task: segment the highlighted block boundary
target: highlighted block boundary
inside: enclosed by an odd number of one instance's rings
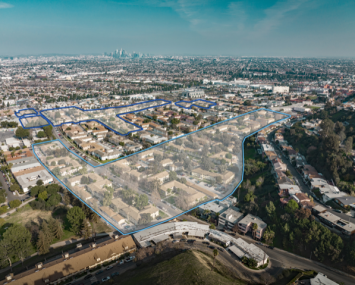
[[[98,212],[89,206],[78,196],[69,189],[62,181],[58,179],[40,159],[37,155],[34,149],[34,146],[48,143],[58,141],[72,154],[84,161],[94,168],[98,167],[102,167],[104,165],[112,163],[118,160],[124,159],[142,152],[147,151],[160,145],[176,140],[177,138],[172,139],[158,144],[146,149],[113,161],[111,161],[101,165],[95,166],[91,164],[75,153],[71,151],[59,140],[55,140],[33,144],[32,147],[33,152],[38,160],[41,164],[52,175],[69,191],[77,198],[86,205],[107,223],[123,235],[130,235],[155,226],[169,221],[178,217],[184,214],[205,204],[217,201],[222,201],[233,195],[233,194],[243,181],[244,175],[244,143],[247,138],[272,125],[285,120],[291,118],[291,115],[264,108],[260,108],[237,116],[230,119],[225,120],[190,133],[180,137],[179,138],[204,130],[222,123],[224,123],[242,116],[256,112],[261,110],[265,110],[271,112],[281,114],[287,117],[280,119],[265,126],[255,131],[244,137],[242,144],[242,158],[243,162],[242,171],[242,176],[240,181],[231,193],[220,199],[213,199],[204,203],[202,203],[190,209],[168,219],[150,226],[132,232],[124,233],[104,217]]]
[[[142,127],[126,120],[120,117],[127,114],[140,112],[148,109],[157,108],[171,104],[173,102],[168,100],[162,99],[156,99],[154,100],[150,100],[123,106],[108,107],[104,108],[96,109],[85,110],[79,107],[75,106],[70,106],[55,108],[45,109],[38,112],[35,110],[38,114],[34,116],[40,116],[48,122],[48,124],[34,127],[25,127],[21,121],[20,122],[23,128],[26,129],[39,128],[50,125],[54,127],[59,127],[66,124],[78,124],[86,122],[94,121],[102,125],[106,128],[121,136],[127,136],[128,134],[144,130]],[[162,101],[166,103],[137,110],[116,114],[116,117],[138,128],[138,130],[133,130],[123,134],[115,130],[108,126],[104,123],[96,119],[80,120],[77,122],[70,121],[59,124],[53,124],[50,119],[47,118],[42,112],[58,110],[64,109],[75,108],[79,110],[84,112],[95,111],[100,111],[110,109],[118,109],[133,106],[140,105],[146,103],[153,102]],[[27,109],[22,109],[18,111],[15,115],[20,119],[23,119],[27,117],[35,117],[33,116],[25,116],[28,115],[33,115],[31,114],[27,114],[20,116],[17,113],[21,111],[32,109],[34,108],[29,108]]]
[[[208,110],[209,109],[212,107],[217,105],[217,103],[215,102],[210,101],[202,99],[196,99],[189,101],[181,100],[177,102],[175,102],[175,105],[182,108],[187,109],[192,109],[192,107],[195,107]],[[210,106],[206,107],[200,106],[195,104],[191,104],[189,107],[185,107],[178,103],[189,103],[198,102],[196,101],[201,101],[206,102],[210,104]]]

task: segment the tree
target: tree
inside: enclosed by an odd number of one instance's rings
[[[91,235],[91,226],[88,220],[86,219],[83,220],[82,229],[82,236],[86,239],[88,239]]]
[[[212,224],[208,227],[211,229],[216,229],[216,228],[215,224]]]
[[[40,131],[37,133],[37,137],[40,138],[44,138],[46,135],[44,131]]]
[[[51,226],[52,233],[55,238],[59,240],[61,240],[64,234],[62,224],[60,220],[58,219],[53,219],[53,223],[52,221]]]
[[[44,180],[39,179],[36,183],[37,186],[40,186],[44,184],[43,181]]]
[[[169,174],[169,179],[170,181],[177,180],[177,175],[175,171],[170,171]]]
[[[344,145],[344,150],[346,154],[349,154],[351,152],[353,144],[353,137],[349,137],[345,140]]]
[[[30,254],[32,246],[31,241],[32,235],[24,226],[16,224],[7,229],[5,233],[3,235],[3,240],[4,240],[10,244],[11,251],[13,255],[15,255],[23,262],[24,259]]]
[[[258,225],[255,223],[253,223],[252,228],[253,236],[255,239],[257,230],[258,229]]]
[[[50,242],[43,231],[40,231],[38,237],[37,244],[37,248],[40,254],[45,254],[49,252],[50,244]]]
[[[287,203],[287,205],[285,207],[286,212],[290,214],[293,214],[299,207],[296,201],[292,199]]]
[[[3,267],[6,267],[8,264],[11,268],[12,271],[12,262],[11,258],[13,255],[12,246],[10,242],[10,241],[4,239],[0,241],[0,262]]]
[[[20,200],[16,199],[17,200],[13,200],[9,202],[10,209],[11,207],[12,209],[15,208],[19,207],[22,203]]]
[[[28,137],[30,134],[28,129],[25,129],[21,127],[18,127],[15,133],[16,137],[21,138],[21,139],[24,138]]]
[[[138,222],[139,225],[145,225],[150,223],[153,219],[149,213],[144,213],[140,215],[142,216],[141,217]]]
[[[50,138],[52,135],[52,129],[53,129],[52,125],[47,126],[43,127],[43,129],[47,137]]]
[[[44,200],[44,201],[48,199],[48,196],[47,191],[44,191],[38,194],[38,198]]]
[[[66,217],[71,225],[71,230],[76,234],[80,234],[80,231],[83,220],[86,218],[84,213],[82,209],[79,207],[77,206],[75,206],[69,210]]]
[[[19,184],[14,184],[10,186],[10,191],[15,192],[15,191],[19,191],[21,188]]]
[[[215,260],[219,253],[217,249],[214,249],[213,252],[214,259],[213,263],[213,267],[211,268],[211,272],[214,267],[215,261]]]
[[[272,243],[272,241],[275,236],[275,232],[268,226],[263,235],[263,236],[266,241],[271,241]]]
[[[267,204],[265,208],[268,215],[270,217],[274,215],[276,210],[276,207],[275,207],[273,202],[271,200],[268,205]]]

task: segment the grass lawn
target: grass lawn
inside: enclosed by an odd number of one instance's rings
[[[213,285],[217,284],[221,285],[234,284],[246,284],[245,282],[233,278],[227,269],[217,260],[215,263],[215,270],[211,271],[211,267],[213,263],[213,257],[209,255],[196,251],[186,251],[186,252],[179,254],[167,261],[165,261],[152,265],[148,263],[142,265],[133,270],[128,271],[119,276],[113,278],[116,283],[127,285],[134,284],[154,285],[159,284],[169,285],[182,284],[196,284]]]
[[[314,106],[309,106],[311,109],[316,110],[320,109],[320,107]]]
[[[163,219],[167,218],[169,216],[167,214],[160,210],[159,211],[159,216]]]
[[[166,198],[165,201],[173,205],[175,205],[175,197],[174,196],[170,196]]]

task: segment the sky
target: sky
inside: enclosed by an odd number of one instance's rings
[[[0,56],[34,55],[45,54],[101,54],[122,48],[128,52],[133,51],[158,55],[269,56],[306,57],[355,57],[355,0],[243,0],[239,1],[209,0],[133,0],[129,1],[121,0],[100,1],[94,0],[62,0],[58,1],[20,0],[0,0]]]

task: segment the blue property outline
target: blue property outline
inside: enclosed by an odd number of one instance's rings
[[[27,115],[38,115],[38,111],[33,108],[24,108],[26,109],[21,109],[17,111],[15,111],[15,115],[19,118],[23,117]],[[36,113],[33,113],[21,115],[17,114],[20,113],[22,111],[26,111],[28,110],[32,110]]]
[[[206,109],[206,110],[211,108],[212,107],[217,105],[217,103],[215,102],[210,101],[202,99],[195,99],[191,101],[189,101],[181,100],[177,102],[175,102],[175,105],[182,108],[187,109],[192,109],[192,107],[198,107],[196,108]],[[208,103],[211,104],[210,106],[206,107],[200,106],[195,104],[191,104],[189,107],[185,107],[179,104],[180,103],[192,103],[197,101],[203,101]]]
[[[43,116],[36,114],[28,114],[24,115],[20,117],[18,117],[21,124],[24,129],[40,128],[43,127],[51,125],[48,123],[45,125],[36,126],[32,127],[24,127],[24,124],[22,122],[23,119],[25,119],[33,117],[39,117],[43,119],[48,122],[48,121],[43,118]]]
[[[150,100],[136,103],[122,106],[107,107],[103,108],[86,110],[76,106],[70,106],[54,108],[47,109],[41,110],[37,113],[36,109],[37,115],[27,114],[20,116],[15,113],[15,114],[20,120],[21,125],[25,129],[39,128],[50,125],[54,127],[59,127],[66,124],[80,124],[86,122],[94,121],[102,125],[106,128],[121,136],[127,136],[128,134],[144,130],[142,127],[126,120],[123,118],[121,116],[133,113],[137,113],[148,109],[157,108],[171,104],[173,102],[168,100],[162,99],[153,99],[155,100]],[[84,112],[95,111],[100,111],[108,109],[115,109],[124,108],[128,107],[156,101],[162,101],[166,103],[137,110],[116,114],[115,116],[125,122],[134,126],[138,129],[123,134],[115,130],[108,126],[103,122],[96,119],[81,120],[77,122],[70,121],[55,125],[53,124],[51,120],[46,117],[42,112],[65,109],[74,108]],[[21,121],[22,119],[35,116],[40,116],[48,122],[49,124],[32,127],[25,127]],[[22,109],[17,112],[19,112],[24,110],[33,109],[32,107],[27,109]]]
[[[226,199],[232,195],[240,185],[243,181],[244,177],[244,143],[247,138],[255,134],[268,127],[277,123],[291,118],[291,115],[268,109],[264,108],[260,108],[237,116],[214,124],[192,132],[184,135],[180,137],[171,139],[158,144],[151,147],[118,159],[99,165],[95,166],[88,162],[66,147],[61,140],[56,139],[56,140],[49,141],[33,144],[32,147],[33,152],[38,160],[47,171],[52,175],[69,191],[77,198],[94,212],[107,223],[109,224],[120,233],[123,235],[130,235],[156,226],[165,223],[182,215],[205,204],[217,201],[222,201]],[[241,179],[233,191],[225,197],[221,199],[215,199],[207,201],[177,215],[168,219],[141,229],[132,232],[126,233],[121,232],[120,230],[103,216],[89,205],[73,192],[59,179],[49,169],[39,158],[34,150],[34,146],[48,143],[58,141],[71,153],[80,159],[84,161],[94,168],[109,164],[119,160],[124,159],[142,152],[147,151],[158,146],[192,134],[215,126],[219,124],[224,123],[242,116],[256,112],[261,110],[264,110],[280,114],[286,116],[286,118],[283,118],[266,125],[263,127],[244,137],[242,144],[242,156],[243,160],[242,175]]]

